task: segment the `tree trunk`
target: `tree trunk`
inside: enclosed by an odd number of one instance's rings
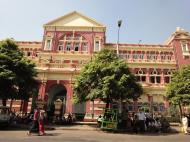
[[[10,110],[12,110],[13,99],[11,99],[10,104]]]
[[[92,119],[94,119],[94,99],[92,102]]]
[[[106,101],[106,109],[110,108],[109,107],[110,102],[108,98]]]
[[[23,100],[21,100],[20,108],[20,112],[24,111],[23,110]]]
[[[6,99],[2,99],[2,102],[3,106],[6,106],[6,102],[7,100]]]
[[[25,114],[27,111],[28,105],[28,101],[27,100],[23,100],[23,105],[22,110]]]
[[[180,117],[180,122],[182,119],[182,112],[183,114],[182,109],[181,102],[179,101],[178,105],[179,105]]]
[[[120,99],[119,102],[119,113],[121,114],[123,110],[121,109],[123,108],[122,103],[122,99]]]

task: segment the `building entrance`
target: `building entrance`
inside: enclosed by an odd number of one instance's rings
[[[60,84],[55,84],[57,85],[53,85],[48,91],[47,109],[46,107],[47,114],[49,119],[53,118],[53,116],[61,117],[65,112],[66,108],[66,97],[67,91],[65,87],[66,86],[64,86]]]

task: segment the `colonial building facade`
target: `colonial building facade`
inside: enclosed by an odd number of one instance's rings
[[[93,115],[97,116],[102,112],[102,108],[105,104],[97,99],[93,102],[86,102],[75,106],[72,101],[73,95],[73,82],[83,66],[90,61],[97,52],[104,48],[116,51],[117,49],[117,44],[113,43],[106,43],[106,27],[102,24],[75,11],[64,16],[49,22],[43,26],[44,28],[43,38],[42,42],[22,41],[17,42],[20,48],[28,58],[35,62],[38,73],[38,77],[37,78],[40,82],[38,99],[42,100],[48,104],[50,104],[58,98],[62,100],[63,104],[63,113],[82,113],[86,114],[86,117]],[[169,38],[164,44],[119,44],[119,57],[126,61],[132,73],[133,73],[137,76],[138,80],[142,85],[144,90],[144,93],[140,99],[127,103],[125,107],[132,111],[137,111],[139,107],[146,106],[157,112],[161,112],[168,108],[168,102],[164,96],[166,86],[170,81],[172,72],[185,65],[190,64],[190,34],[183,29],[177,28],[175,32]]]

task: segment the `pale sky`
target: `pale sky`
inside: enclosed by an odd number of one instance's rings
[[[176,29],[176,27],[181,27],[190,32],[190,0],[0,0],[0,40],[8,38],[13,38],[20,41],[41,41],[43,36],[43,24],[48,22],[73,11],[77,11],[89,17],[94,19],[99,22],[104,24],[107,28],[106,37],[107,35],[107,42],[113,43],[117,41],[117,21],[121,18],[123,22],[120,31],[120,43],[138,43],[139,40],[142,40],[142,43],[149,44],[160,44],[164,43],[167,39]]]

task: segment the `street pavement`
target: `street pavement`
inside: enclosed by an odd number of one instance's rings
[[[73,130],[69,129],[71,130],[52,130],[46,131],[46,135],[44,136],[33,135],[31,136],[27,136],[27,131],[23,130],[17,131],[19,130],[14,130],[0,131],[0,142],[189,142],[190,136],[190,135],[178,134],[137,134],[139,135],[133,134],[127,134],[109,133],[100,131],[80,130]]]
[[[31,136],[27,136],[27,129],[10,129],[0,130],[0,142],[190,142],[190,135],[185,135],[181,133],[168,133],[164,134],[160,133],[150,134],[144,133],[146,134],[132,134],[122,133],[124,134],[118,133],[110,133],[101,131],[94,126],[92,125],[73,125],[69,126],[49,126],[45,128],[47,128],[46,135],[44,136],[39,136],[36,134]]]

